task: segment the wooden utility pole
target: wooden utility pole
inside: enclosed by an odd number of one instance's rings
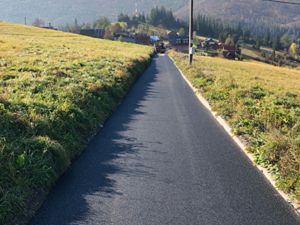
[[[193,59],[193,0],[190,0],[190,11],[189,28],[189,64],[192,65]]]

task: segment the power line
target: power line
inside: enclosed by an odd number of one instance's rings
[[[284,4],[295,5],[300,5],[300,3],[296,2],[283,1],[277,0],[263,0],[261,1],[272,2]]]

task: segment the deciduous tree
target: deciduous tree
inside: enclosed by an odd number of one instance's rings
[[[42,19],[38,18],[37,18],[33,21],[32,25],[36,27],[41,27],[45,25],[45,23]]]
[[[289,54],[294,57],[297,58],[297,57],[299,53],[298,47],[296,43],[292,43],[289,49]]]
[[[121,23],[115,23],[111,25],[111,27],[110,31],[113,33],[117,33],[122,31],[123,30],[120,24]]]
[[[94,28],[99,29],[104,29],[110,26],[110,22],[108,18],[104,17],[101,17],[101,18],[97,20],[94,24]]]
[[[112,31],[111,33],[110,29],[107,29],[105,30],[104,39],[112,40],[113,38]]]
[[[179,36],[185,36],[186,34],[185,29],[184,28],[180,28],[178,31]]]
[[[226,40],[225,43],[225,45],[231,46],[235,46],[235,44],[234,40],[231,35],[229,35]]]

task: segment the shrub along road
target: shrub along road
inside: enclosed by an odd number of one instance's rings
[[[185,225],[189,224],[226,225],[260,225],[276,224],[289,225],[300,224],[296,215],[252,164],[214,119],[210,113],[202,106],[182,78],[172,62],[167,56],[158,56],[153,61],[146,73],[140,78],[118,109],[107,122],[105,126],[94,139],[80,158],[62,178],[50,194],[47,200],[32,221],[30,225],[109,224],[152,225],[156,224]]]

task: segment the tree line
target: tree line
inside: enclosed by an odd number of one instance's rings
[[[198,14],[195,20],[195,29],[198,35],[207,36],[218,39],[223,42],[230,36],[232,37],[235,43],[243,42],[249,44],[258,49],[262,46],[269,47],[273,48],[275,50],[279,50],[288,49],[293,42],[298,42],[299,30],[295,29],[287,28],[283,28],[278,26],[274,24],[268,24],[262,21],[256,21],[255,23],[247,22],[249,23],[234,21],[228,22],[224,22],[218,19],[214,18],[204,15]]]
[[[291,44],[295,42],[300,42],[297,37],[298,37],[300,33],[298,29],[280,27],[274,24],[270,24],[263,21],[249,22],[232,21],[226,22],[220,20],[203,14],[197,14],[194,20],[194,28],[197,35],[215,38],[223,42],[230,36],[236,44],[242,42],[247,43],[258,49],[262,46],[270,47],[276,50],[288,49]],[[103,29],[116,30],[137,29],[142,26],[150,25],[164,29],[176,31],[183,36],[188,33],[188,24],[186,21],[180,20],[174,16],[172,10],[169,10],[164,7],[155,7],[146,15],[142,13],[135,15],[119,14],[118,19],[118,23],[112,23],[107,17],[102,17],[91,23],[85,23],[79,24],[76,18],[72,24],[67,24],[59,28],[62,30],[77,33],[79,33],[80,29]],[[41,20],[37,19],[34,25],[38,25],[42,23]]]
[[[254,22],[245,22],[235,21],[225,22],[215,18],[201,14],[198,14],[194,20],[194,28],[197,35],[215,38],[223,42],[229,37],[233,39],[235,43],[243,42],[245,43],[252,44],[255,48],[259,49],[262,45],[266,47],[270,47],[276,50],[288,49],[293,42],[299,42],[298,37],[300,33],[299,30],[291,28],[284,28],[258,20]],[[120,14],[118,18],[118,22],[126,22],[129,27],[136,27],[140,24],[148,24],[167,29],[176,31],[180,34],[183,35],[187,34],[188,28],[187,22],[177,19],[171,10],[167,10],[163,7],[160,8],[156,7],[151,10],[150,14],[146,15],[142,14],[131,16],[124,14]]]
[[[129,27],[135,27],[139,25],[140,24],[150,24],[150,25],[162,28],[169,29],[179,29],[182,27],[186,26],[186,23],[176,18],[173,13],[172,10],[167,10],[165,7],[161,6],[163,7],[158,7],[152,8],[149,14],[148,15],[142,14],[135,15],[131,16],[121,13],[118,17],[118,21],[121,22],[125,22],[127,23]]]

